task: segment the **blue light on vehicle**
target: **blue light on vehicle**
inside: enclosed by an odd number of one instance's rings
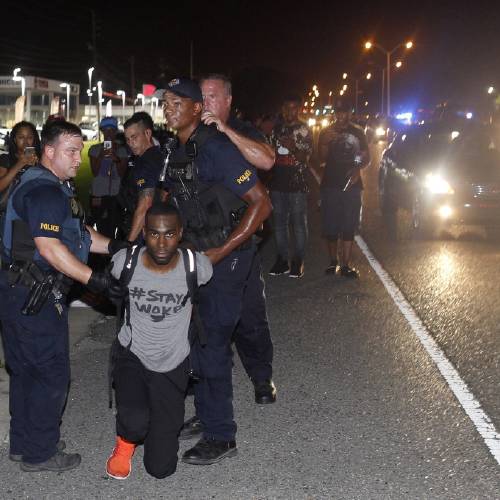
[[[467,112],[466,114],[466,118],[469,119],[469,120],[473,118],[473,113],[471,112]]]
[[[400,113],[396,115],[396,119],[401,121],[408,125],[411,124],[412,119],[413,117],[413,113],[411,112],[403,112],[405,113]]]

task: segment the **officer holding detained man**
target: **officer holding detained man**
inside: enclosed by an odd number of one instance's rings
[[[235,145],[215,128],[201,124],[203,99],[200,87],[194,81],[186,79],[173,79],[164,93],[164,112],[168,126],[177,131],[178,144],[169,161],[166,173],[170,202],[179,208],[184,230],[184,240],[209,257],[214,266],[213,279],[201,289],[199,309],[207,340],[205,347],[196,342],[193,348],[193,367],[200,379],[195,385],[195,407],[203,429],[203,435],[196,445],[184,453],[182,460],[189,464],[207,465],[236,454],[236,425],[233,412],[232,367],[231,338],[241,315],[244,288],[256,254],[256,246],[251,237],[271,212],[271,204],[266,191],[258,180],[255,169],[243,157]]]

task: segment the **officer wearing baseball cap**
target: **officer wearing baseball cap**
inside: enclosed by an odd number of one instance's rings
[[[202,94],[198,85],[192,80],[180,78],[170,81],[164,93],[164,112],[167,125],[177,132],[178,144],[169,161],[166,182],[170,201],[179,208],[184,230],[183,237],[186,242],[209,257],[214,266],[213,279],[200,289],[199,310],[205,332],[207,345],[203,346],[198,342],[193,345],[191,354],[194,372],[200,377],[195,386],[195,407],[203,429],[203,435],[196,445],[184,453],[182,460],[187,463],[201,465],[212,464],[237,453],[235,437],[236,433],[232,400],[232,360],[231,339],[241,314],[244,288],[256,255],[256,246],[252,239],[254,233],[271,212],[271,205],[267,192],[259,181],[254,167],[246,161],[234,144],[214,127],[209,127],[201,123]]]
[[[174,78],[167,84],[167,88],[160,88],[155,91],[154,96],[160,99],[164,99],[165,92],[171,92],[180,97],[187,98],[191,99],[194,102],[203,103],[203,98],[200,86],[194,81],[190,79],[184,78]]]

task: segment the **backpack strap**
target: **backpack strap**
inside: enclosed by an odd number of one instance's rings
[[[127,248],[127,251],[124,265],[119,278],[120,283],[124,286],[128,286],[131,280],[138,262],[138,258],[140,253],[141,245],[137,244]],[[129,295],[127,294],[118,306],[119,310],[117,312],[117,335],[119,332],[124,320],[127,326],[131,328],[130,319],[130,304]],[[126,349],[129,349],[132,342],[132,337],[129,344]]]
[[[128,292],[121,301],[117,303],[116,312],[116,336],[111,346],[109,355],[108,370],[108,396],[109,408],[111,409],[113,405],[112,386],[112,375],[118,351],[120,347],[118,340],[118,335],[124,322],[130,327],[131,335],[131,339],[126,349],[130,349],[132,342],[132,330],[130,322],[130,303]],[[138,258],[140,253],[141,245],[134,245],[127,248],[124,265],[120,275],[119,280],[124,286],[128,286],[131,280],[138,262]]]
[[[188,298],[190,299],[193,307],[192,310],[192,316],[193,328],[189,328],[189,341],[192,346],[197,338],[201,345],[203,346],[207,344],[206,336],[199,312],[199,289],[197,273],[196,258],[195,252],[186,248],[181,248],[184,262],[188,292],[183,301],[182,306],[186,303]]]

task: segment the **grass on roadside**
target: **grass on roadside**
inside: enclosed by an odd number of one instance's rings
[[[90,167],[90,161],[88,155],[88,151],[91,145],[98,143],[95,141],[88,141],[84,143],[84,148],[81,155],[82,157],[82,161],[77,175],[75,179],[75,184],[78,198],[83,205],[87,214],[89,207],[89,197],[93,176]]]

